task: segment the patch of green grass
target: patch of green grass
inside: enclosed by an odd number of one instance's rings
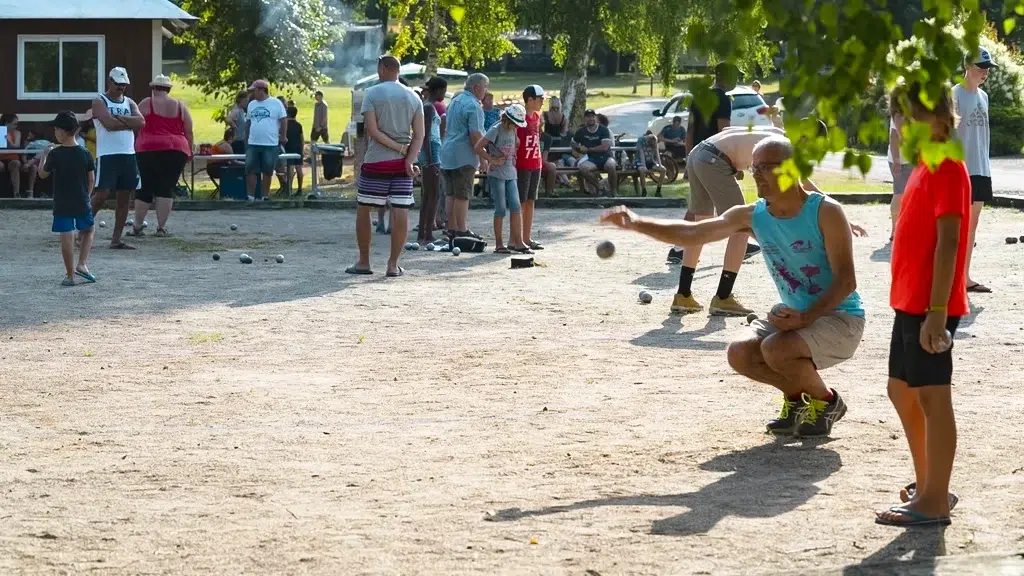
[[[620,74],[615,76],[588,78],[588,107],[597,108],[641,99],[665,97],[660,83],[656,78],[652,86],[648,78],[641,77],[634,95],[632,74]],[[223,137],[224,124],[213,120],[214,113],[228,104],[213,99],[201,93],[199,89],[183,81],[174,88],[173,94],[188,105],[193,117],[196,143],[215,143]],[[539,84],[549,91],[561,91],[563,78],[561,72],[546,73],[511,73],[490,75],[490,90],[498,101],[508,99],[521,99],[522,90],[529,84]],[[322,88],[325,100],[329,107],[329,129],[332,142],[338,143],[351,117],[351,86],[330,85]],[[297,118],[302,125],[307,138],[311,126],[314,100],[312,94],[293,93],[284,95],[295,100],[298,111]],[[692,75],[677,75],[675,85],[668,91],[669,95],[689,89],[689,82],[703,81],[704,76]],[[778,90],[778,83],[764,82],[762,92],[767,94]],[[449,92],[455,93],[462,88],[457,82],[449,86]],[[181,69],[183,75],[187,70]]]
[[[829,194],[883,193],[891,192],[891,186],[885,183],[868,181],[864,179],[840,174],[822,172],[812,176],[812,180],[820,189]],[[662,195],[671,198],[687,197],[689,193],[689,184],[677,178],[675,183],[662,187]],[[752,178],[746,177],[740,183],[745,199],[748,203],[757,200],[756,186]],[[653,187],[648,183],[648,193],[653,194]],[[631,187],[630,182],[624,182],[624,186]]]
[[[223,340],[223,336],[218,332],[202,333],[204,332],[197,332],[192,334],[189,338],[189,342],[196,345],[210,343],[215,344],[219,343]]]

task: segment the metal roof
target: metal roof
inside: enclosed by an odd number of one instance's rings
[[[68,20],[77,19],[127,19],[150,20],[174,20],[189,21],[197,19],[167,0],[45,0],[41,1],[21,0],[0,0],[0,20],[21,19]]]

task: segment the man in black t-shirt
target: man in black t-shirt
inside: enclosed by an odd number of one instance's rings
[[[91,154],[74,140],[79,124],[74,112],[61,111],[52,123],[58,144],[47,147],[41,161],[40,177],[44,179],[53,176],[52,190],[53,198],[53,220],[52,231],[60,234],[61,248],[66,274],[61,286],[73,286],[77,276],[91,283],[97,280],[89,271],[86,263],[91,247],[94,227],[90,201],[90,196],[94,187],[95,165]],[[74,266],[74,238],[76,229],[79,233],[80,249],[78,264]]]
[[[612,136],[608,128],[599,124],[596,112],[592,109],[587,109],[584,114],[584,125],[573,135],[573,149],[586,156],[577,165],[581,177],[599,190],[599,170],[607,172],[609,176],[609,185],[610,195],[614,197],[616,193],[616,164],[611,152],[613,144]]]
[[[726,63],[719,63],[715,69],[715,83],[710,90],[715,94],[717,101],[714,111],[705,119],[695,102],[692,102],[689,108],[689,121],[686,133],[686,149],[688,154],[699,143],[730,126],[731,116],[731,101],[727,93],[736,87],[736,72],[734,67]]]

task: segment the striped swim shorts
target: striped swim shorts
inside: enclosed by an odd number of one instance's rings
[[[409,208],[415,205],[413,194],[413,180],[404,173],[386,172],[377,172],[372,167],[368,171],[365,163],[360,171],[357,187],[357,204],[368,206],[385,206],[389,205],[396,208]]]

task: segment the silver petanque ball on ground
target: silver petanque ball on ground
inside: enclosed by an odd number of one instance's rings
[[[230,230],[234,231],[238,230],[238,226],[235,224],[231,224],[230,226]]]
[[[653,298],[652,294],[646,291],[641,291],[639,294],[639,298],[640,302],[644,304],[648,304],[652,302]]]
[[[461,249],[458,247],[456,247],[452,249],[452,252],[453,256],[457,256],[461,254]]]
[[[279,254],[275,257],[276,262],[280,264],[283,263],[284,263],[285,259],[283,255]]]
[[[605,259],[609,258],[614,255],[615,251],[615,245],[610,241],[606,240],[601,242],[597,245],[596,250],[597,254],[600,258]]]

